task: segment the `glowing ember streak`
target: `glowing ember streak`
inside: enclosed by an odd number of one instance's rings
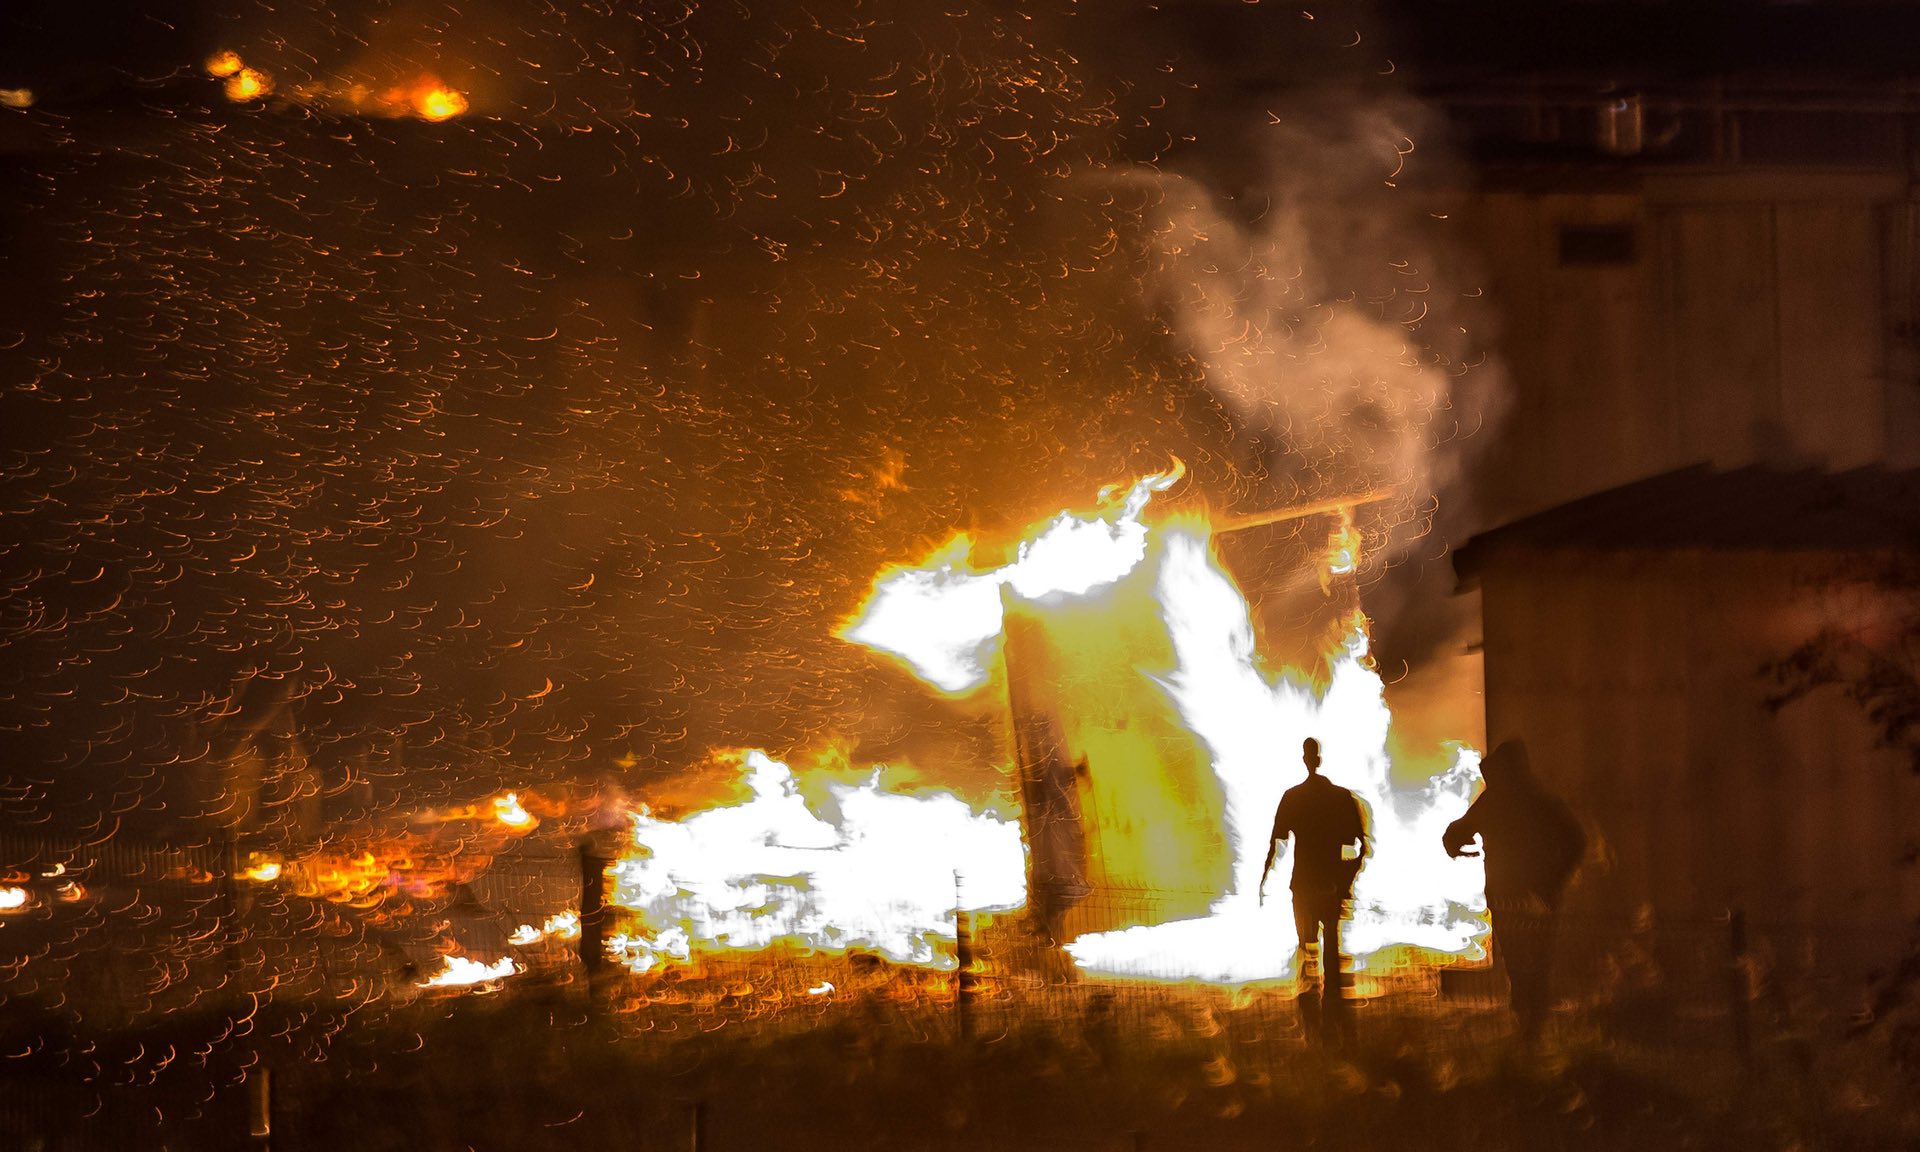
[[[469,105],[465,94],[437,83],[414,91],[412,98],[412,107],[416,114],[427,120],[437,122],[460,115],[468,110]]]
[[[904,659],[918,677],[949,693],[967,693],[986,683],[994,649],[1002,630],[1002,587],[1010,588],[1028,601],[1056,595],[1084,596],[1127,575],[1145,558],[1148,530],[1139,518],[1154,492],[1165,490],[1179,479],[1185,470],[1177,465],[1173,472],[1146,477],[1132,486],[1124,499],[1086,520],[1064,512],[1037,535],[1020,545],[1014,563],[983,573],[966,564],[973,542],[959,535],[919,566],[892,569],[877,578],[868,601],[855,619],[840,630],[843,638]]]
[[[815,996],[830,994],[835,990],[835,985],[829,981],[822,981],[817,985],[813,986],[808,989],[808,994]]]
[[[26,907],[29,901],[29,893],[25,888],[14,886],[0,887],[0,911],[9,911],[16,910]]]
[[[661,821],[644,812],[633,816],[636,851],[613,866],[610,902],[636,913],[637,929],[610,936],[608,949],[635,971],[709,952],[762,949],[780,938],[820,951],[872,950],[900,963],[952,968],[956,901],[968,912],[1017,907],[1026,897],[1018,824],[975,812],[949,793],[912,796],[883,791],[878,776],[858,785],[829,784],[830,801],[817,813],[801,795],[789,767],[756,750],[740,756],[752,797],[742,803],[700,811],[677,821]],[[965,874],[957,893],[955,871]]]
[[[245,102],[261,98],[272,93],[274,85],[270,75],[252,68],[243,68],[226,79],[223,92],[230,101]]]
[[[529,828],[535,823],[535,819],[521,804],[517,793],[509,792],[493,800],[494,814],[496,820],[509,827],[519,829]]]
[[[512,958],[504,958],[491,965],[460,956],[448,955],[443,958],[443,971],[426,980],[417,983],[418,987],[456,987],[489,984],[514,975],[521,970]]]
[[[240,72],[244,66],[244,62],[238,53],[231,50],[223,50],[213,54],[204,61],[203,68],[209,76],[221,79],[229,78]]]

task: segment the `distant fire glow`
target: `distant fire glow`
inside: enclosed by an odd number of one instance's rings
[[[206,60],[203,66],[209,76],[222,79],[234,76],[246,65],[239,54],[230,50],[223,50],[215,53]]]
[[[456,90],[436,84],[432,84],[416,91],[413,97],[412,105],[417,114],[430,121],[442,121],[459,115],[468,110],[468,101],[465,95]]]
[[[271,94],[274,88],[273,80],[265,73],[252,68],[242,68],[225,79],[224,92],[228,99],[237,102],[245,102],[255,100]]]

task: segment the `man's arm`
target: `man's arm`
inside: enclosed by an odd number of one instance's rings
[[[1276,857],[1280,842],[1292,832],[1286,817],[1286,808],[1284,800],[1277,810],[1259,886],[1260,903],[1264,904],[1264,887]]]
[[[1442,834],[1442,846],[1450,857],[1457,857],[1463,854],[1463,850],[1479,833],[1480,800],[1476,800],[1463,816],[1449,825]]]

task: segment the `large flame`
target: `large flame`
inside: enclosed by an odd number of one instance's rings
[[[841,636],[897,658],[923,681],[948,696],[977,692],[1011,662],[1009,609],[1041,622],[1057,655],[1035,661],[1060,720],[1061,744],[1090,763],[1082,804],[1115,828],[1089,851],[1085,879],[1167,914],[1128,916],[1129,928],[1080,933],[1067,949],[1089,971],[1238,983],[1287,975],[1294,945],[1284,856],[1263,904],[1257,894],[1272,816],[1282,792],[1303,777],[1297,750],[1309,734],[1323,741],[1325,775],[1362,796],[1373,812],[1374,852],[1358,882],[1348,948],[1376,967],[1413,949],[1465,953],[1484,930],[1479,863],[1446,858],[1439,832],[1464,810],[1477,773],[1477,754],[1460,746],[1450,767],[1417,790],[1398,789],[1391,780],[1384,685],[1368,658],[1367,618],[1353,610],[1322,678],[1262,668],[1247,601],[1215,556],[1206,519],[1196,513],[1148,523],[1147,505],[1179,475],[1147,476],[1091,515],[1062,514],[1035,531],[1002,567],[974,566],[970,539],[958,536],[920,564],[887,569]],[[788,767],[761,751],[740,754],[749,798],[672,820],[634,816],[634,850],[614,866],[611,902],[632,912],[630,929],[610,937],[611,950],[637,972],[718,952],[760,950],[781,941],[823,951],[872,950],[901,963],[951,967],[957,910],[1009,909],[1028,899],[1020,828],[945,794],[910,796],[884,790],[878,772],[862,785],[829,784],[829,802],[809,804]],[[1358,537],[1343,510],[1322,563],[1322,585],[1353,572]]]
[[[970,692],[988,681],[993,648],[1003,631],[1002,588],[1008,588],[1030,602],[1056,595],[1083,596],[1114,583],[1135,569],[1146,556],[1148,531],[1140,516],[1154,493],[1166,489],[1180,478],[1180,469],[1139,480],[1123,499],[1086,519],[1065,512],[1019,547],[1014,562],[983,573],[966,565],[974,542],[959,534],[919,565],[893,568],[879,577],[865,607],[841,633],[843,637],[902,659],[920,678],[949,694]]]
[[[910,796],[882,789],[879,772],[861,785],[829,785],[830,802],[817,811],[802,795],[788,766],[755,749],[740,756],[751,798],[668,822],[644,812],[634,815],[635,852],[614,865],[611,902],[636,914],[636,928],[610,938],[611,950],[636,972],[703,953],[761,950],[780,940],[825,952],[872,950],[900,963],[952,967],[956,911],[1017,907],[1026,897],[1018,825],[976,812],[952,794]]]
[[[969,692],[987,683],[994,644],[1003,642],[1003,586],[1044,616],[1075,606],[1080,614],[1062,628],[1070,661],[1111,645],[1133,603],[1119,603],[1115,588],[1124,578],[1151,577],[1151,602],[1171,651],[1171,669],[1133,668],[1135,682],[1055,689],[1055,696],[1080,709],[1107,697],[1135,714],[1092,724],[1067,742],[1094,762],[1090,795],[1093,807],[1137,811],[1147,832],[1101,844],[1108,859],[1091,861],[1090,874],[1121,886],[1159,885],[1167,894],[1211,884],[1209,914],[1079,937],[1068,946],[1077,963],[1095,971],[1239,982],[1286,975],[1295,942],[1287,886],[1291,862],[1282,857],[1262,906],[1257,893],[1273,813],[1281,793],[1304,775],[1296,751],[1310,734],[1324,743],[1326,776],[1362,796],[1372,810],[1375,850],[1357,884],[1348,948],[1381,963],[1411,947],[1451,953],[1468,952],[1484,929],[1481,865],[1445,856],[1439,832],[1465,809],[1477,772],[1477,753],[1460,746],[1450,767],[1416,792],[1394,787],[1386,748],[1390,720],[1382,682],[1367,656],[1367,619],[1355,611],[1322,685],[1296,671],[1271,674],[1260,667],[1247,601],[1215,558],[1205,518],[1187,515],[1150,526],[1142,517],[1149,501],[1171,478],[1150,477],[1091,519],[1064,514],[1021,548],[1013,564],[987,571],[974,570],[958,540],[922,564],[888,571],[844,636],[900,658],[923,679],[946,693]],[[1199,746],[1220,798],[1183,796],[1164,732],[1154,732],[1150,706],[1160,693]],[[1320,582],[1352,574],[1358,556],[1351,516],[1341,509]],[[1179,827],[1198,808],[1214,827]],[[1205,864],[1224,841],[1225,869]]]

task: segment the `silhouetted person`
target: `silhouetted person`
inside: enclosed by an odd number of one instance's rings
[[[1543,788],[1532,773],[1524,742],[1512,740],[1501,743],[1481,764],[1485,787],[1466,813],[1443,832],[1443,845],[1450,856],[1461,856],[1476,835],[1481,839],[1486,872],[1486,891],[1496,952],[1505,964],[1509,980],[1511,1004],[1523,1038],[1537,1037],[1550,1004],[1550,981],[1560,896],[1585,851],[1586,835],[1567,805]]]
[[[1281,840],[1291,837],[1293,911],[1299,943],[1296,957],[1306,1019],[1312,1023],[1317,1012],[1321,1027],[1335,1020],[1343,1004],[1340,935],[1342,922],[1349,913],[1353,883],[1371,847],[1365,810],[1357,795],[1321,777],[1319,741],[1309,737],[1302,745],[1307,778],[1284,794],[1278,806],[1261,882],[1261,898]]]

